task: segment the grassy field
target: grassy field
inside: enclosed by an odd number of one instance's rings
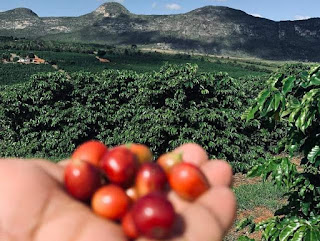
[[[108,68],[117,69],[127,69],[134,70],[138,72],[152,71],[157,70],[166,63],[175,64],[182,64],[189,63],[198,64],[200,72],[227,72],[231,76],[236,78],[250,75],[259,76],[268,74],[269,70],[261,68],[250,69],[249,65],[241,65],[233,61],[212,58],[208,58],[195,56],[181,55],[179,54],[175,55],[155,53],[150,54],[146,54],[133,56],[110,56],[111,63],[107,64]]]
[[[40,72],[44,72],[57,71],[51,65],[55,65],[60,69],[70,73],[78,71],[86,71],[95,73],[100,72],[106,69],[129,70],[135,71],[139,73],[157,71],[166,63],[173,64],[180,64],[191,63],[199,65],[199,72],[226,72],[232,77],[236,78],[250,76],[267,76],[272,72],[278,69],[281,64],[277,62],[266,61],[245,59],[240,59],[225,57],[192,55],[176,53],[175,54],[169,53],[151,52],[133,51],[125,52],[107,53],[104,57],[111,61],[108,63],[101,63],[94,54],[67,52],[39,51],[12,50],[8,51],[0,51],[0,54],[7,52],[20,55],[23,54],[33,53],[46,60],[49,64],[43,65],[0,64],[0,84],[12,84],[27,81],[31,75]]]
[[[233,60],[194,56],[176,54],[178,55],[155,53],[148,53],[128,55],[118,55],[107,54],[104,58],[110,59],[110,63],[101,63],[94,55],[79,53],[60,52],[36,51],[35,54],[42,58],[46,59],[48,61],[56,64],[59,68],[69,72],[82,71],[99,72],[105,69],[132,70],[140,73],[144,72],[157,71],[166,63],[175,64],[193,63],[199,65],[199,72],[228,72],[230,76],[237,78],[238,77],[242,77],[250,75],[257,76],[261,76],[266,75],[278,67],[271,66],[273,67],[263,65],[259,66],[258,64],[253,65],[248,63]]]
[[[234,186],[233,190],[236,196],[237,200],[237,216],[233,226],[223,241],[233,241],[237,240],[240,235],[244,235],[246,234],[244,230],[236,231],[236,225],[240,220],[244,218],[251,217],[257,222],[265,220],[273,216],[275,211],[283,205],[287,201],[283,196],[286,190],[277,187],[270,182],[262,182],[261,179],[250,179],[245,177],[245,175],[237,173],[234,177]],[[261,240],[261,233],[257,233],[255,234],[251,234],[250,238],[255,238],[255,240]]]
[[[249,210],[256,207],[260,206],[264,206],[273,211],[281,207],[279,201],[284,193],[284,191],[278,188],[274,185],[269,182],[262,183],[261,182],[254,184],[245,184],[238,187],[234,189],[238,202],[238,206],[239,210]]]

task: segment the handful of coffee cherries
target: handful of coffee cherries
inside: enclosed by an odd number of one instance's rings
[[[153,239],[164,239],[172,235],[173,228],[177,218],[177,215],[173,206],[167,198],[168,191],[172,190],[178,194],[181,198],[191,202],[195,200],[210,188],[209,183],[202,171],[196,166],[183,160],[182,153],[169,152],[162,154],[154,163],[152,151],[145,145],[134,143],[120,145],[109,149],[104,143],[96,140],[90,140],[78,146],[71,156],[71,161],[66,167],[64,175],[64,180],[66,189],[70,195],[80,201],[90,204],[92,210],[95,214],[107,219],[117,222],[121,222],[123,231],[129,239],[135,239],[142,236]]]

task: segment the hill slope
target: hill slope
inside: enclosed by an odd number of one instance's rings
[[[262,18],[255,17],[242,11],[226,7],[209,6],[197,9],[184,14],[168,15],[138,15],[130,13],[125,7],[118,3],[111,2],[103,4],[93,12],[77,17],[39,17],[29,9],[16,9],[0,13],[0,35],[33,38],[41,38],[51,40],[104,43],[117,45],[122,44],[131,44],[163,46],[174,49],[193,50],[200,52],[214,54],[222,54],[234,56],[251,56],[272,59],[286,59],[299,60],[320,61],[318,53],[320,49],[320,18],[296,21],[282,21],[278,22]]]

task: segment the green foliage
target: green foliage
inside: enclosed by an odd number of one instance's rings
[[[47,61],[51,64],[55,64],[56,65],[61,69],[70,73],[71,72],[83,71],[98,72],[102,72],[107,67],[106,63],[102,63],[93,55],[82,53],[60,52],[41,51],[37,52],[36,50],[35,54],[41,58],[45,59]]]
[[[238,239],[238,241],[254,241],[254,239],[251,239],[245,236],[240,236]]]
[[[29,64],[9,63],[5,64],[0,62],[0,86],[3,85],[9,85],[13,84],[26,82],[30,80],[31,75],[41,72],[44,72],[55,71],[52,67],[51,65],[45,64],[38,64],[40,65],[33,64]]]
[[[246,65],[235,65],[230,61],[226,61],[220,62],[209,60],[211,61],[204,61],[199,57],[191,57],[190,55],[182,54],[178,54],[174,55],[170,54],[150,53],[142,53],[134,51],[129,51],[133,54],[126,55],[125,57],[123,53],[110,54],[106,57],[112,61],[108,64],[107,68],[118,69],[122,70],[125,69],[133,70],[142,73],[148,71],[153,71],[158,70],[162,66],[167,63],[174,64],[185,64],[189,63],[193,64],[197,64],[199,67],[198,72],[227,72],[231,77],[236,78],[250,76],[265,76],[271,72],[264,68],[251,68]]]
[[[28,56],[30,58],[35,58],[35,57],[34,53],[29,53]]]
[[[187,54],[179,54],[143,53],[135,47],[130,46],[126,47],[117,47],[106,45],[91,44],[71,43],[39,40],[13,39],[9,39],[0,42],[0,49],[14,53],[18,53],[18,55],[22,57],[32,52],[52,63],[63,65],[66,71],[78,71],[83,70],[93,72],[101,71],[106,68],[123,70],[127,69],[139,72],[153,71],[157,70],[166,62],[174,64],[180,64],[191,63],[199,65],[199,71],[204,72],[220,71],[224,72],[228,72],[230,76],[237,78],[238,77],[251,75],[260,76],[268,74],[277,67],[263,62],[258,62],[243,60],[234,63],[231,60],[219,58],[207,58],[207,61],[204,61],[204,57],[191,56]],[[111,59],[111,63],[106,64],[102,64],[94,60],[92,55],[95,51],[101,56]]]
[[[0,44],[0,49],[3,50],[9,51],[19,50],[28,51],[32,50],[37,51],[43,51],[62,52],[66,52],[87,53],[93,53],[93,51],[102,48],[108,48],[108,45],[85,44],[77,43],[70,43],[51,41],[36,40],[18,39],[8,38],[6,39],[1,39]]]
[[[102,56],[106,55],[106,51],[102,50],[98,50],[97,55],[100,57],[104,57]]]
[[[285,241],[289,240],[294,241],[313,241],[320,240],[320,216],[312,216],[307,220],[303,218],[295,217],[288,217],[284,218],[276,217],[270,219],[266,221],[263,221],[258,224],[253,223],[252,219],[245,219],[240,222],[238,226],[238,230],[248,226],[251,232],[258,231],[263,231],[262,236],[262,240],[268,240]],[[243,236],[237,240],[254,240],[247,237]]]
[[[256,166],[247,174],[252,177],[261,175],[266,179],[270,176],[273,181],[279,186],[286,186],[287,190],[288,204],[284,206],[275,212],[276,217],[261,223],[257,224],[255,230],[263,230],[263,240],[320,240],[320,182],[319,175],[320,151],[320,67],[313,67],[308,71],[299,69],[299,66],[294,66],[288,74],[280,72],[274,75],[269,79],[267,88],[260,92],[254,103],[242,117],[248,120],[258,117],[271,119],[277,121],[282,121],[287,123],[289,129],[285,144],[285,149],[289,154],[289,158],[274,158],[269,160],[265,160],[262,164]],[[297,151],[304,154],[301,164],[304,171],[298,172],[295,165],[289,161]]]
[[[2,53],[1,59],[9,61],[11,56],[11,54],[7,52],[3,52],[5,53]]]
[[[214,157],[227,159],[233,164],[236,171],[245,170],[253,165],[257,156],[265,154],[269,149],[271,137],[259,121],[247,123],[241,120],[241,113],[248,105],[251,98],[262,85],[262,80],[258,78],[234,79],[223,73],[199,73],[196,65],[187,64],[182,66],[165,65],[157,72],[139,74],[132,71],[124,71],[108,70],[96,74],[85,72],[77,72],[69,74],[59,72],[33,75],[31,80],[23,85],[8,87],[0,92],[0,126],[4,129],[0,134],[0,150],[1,156],[38,156],[56,158],[63,158],[69,155],[76,146],[89,139],[99,139],[111,147],[125,142],[138,142],[146,144],[151,147],[156,156],[172,149],[185,142],[196,142],[203,146]],[[248,91],[244,90],[242,86],[247,86]]]
[[[243,65],[234,65],[227,62],[227,61],[219,64],[208,61],[204,62],[197,58],[187,58],[187,55],[175,55],[151,53],[142,53],[135,50],[130,50],[128,56],[122,51],[118,50],[114,53],[114,49],[106,51],[99,51],[102,53],[107,53],[101,57],[110,59],[111,63],[102,63],[91,54],[67,52],[35,51],[35,54],[53,64],[57,64],[60,68],[68,72],[84,71],[95,72],[101,72],[106,69],[127,70],[132,70],[140,73],[156,71],[162,67],[165,63],[178,64],[184,64],[188,63],[197,64],[199,67],[199,72],[215,72],[219,71],[224,72],[228,72],[230,76],[235,78],[247,76],[266,76],[269,71],[267,70],[249,70]]]

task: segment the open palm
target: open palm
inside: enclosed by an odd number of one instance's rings
[[[1,159],[0,164],[0,240],[9,241],[92,241],[123,241],[127,240],[118,224],[108,221],[97,216],[85,205],[74,199],[66,193],[63,184],[63,177],[64,165],[59,165],[43,160],[33,160]],[[236,203],[234,195],[230,189],[232,178],[232,172],[230,167],[226,162],[217,160],[208,161],[205,151],[196,144],[187,144],[180,147],[175,151],[183,151],[183,157],[200,166],[210,181],[212,188],[204,194],[196,201],[192,203],[180,199],[173,191],[168,195],[181,219],[176,224],[176,236],[170,240],[197,241],[220,241],[232,224],[235,217]]]

